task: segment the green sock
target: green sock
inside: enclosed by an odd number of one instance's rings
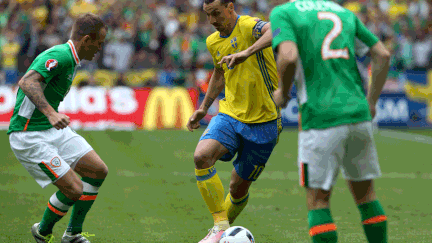
[[[99,188],[103,184],[104,179],[97,179],[82,177],[83,187],[83,194],[80,198],[75,204],[73,208],[69,224],[67,230],[67,232],[73,235],[77,234],[82,232],[83,224],[86,216],[93,204],[97,196]]]
[[[387,218],[382,207],[378,200],[358,205],[361,215],[364,230],[369,243],[387,243]]]
[[[76,202],[68,198],[62,193],[59,191],[52,195],[49,201],[46,209],[42,219],[39,225],[39,233],[44,236],[51,234],[54,226],[67,212],[70,207]]]
[[[321,209],[313,210],[309,211],[308,215],[309,229],[310,227],[309,233],[312,238],[312,242],[317,243],[333,243],[337,242],[336,226],[333,221],[330,211],[327,207],[326,209]]]

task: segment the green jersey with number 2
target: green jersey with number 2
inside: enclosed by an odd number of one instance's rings
[[[368,49],[379,41],[377,37],[368,30],[355,14],[333,2],[327,1],[308,1],[298,0],[278,6],[271,12],[270,19],[273,36],[273,47],[277,48],[283,41],[291,41],[297,44],[299,52],[299,62],[296,77],[297,96],[300,115],[299,124],[303,130],[314,129],[322,129],[345,124],[355,123],[372,120],[363,88],[362,81],[356,62],[356,55],[364,55]]]

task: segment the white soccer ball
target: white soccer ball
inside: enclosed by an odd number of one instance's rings
[[[255,241],[253,236],[251,232],[247,229],[241,226],[234,226],[229,228],[222,234],[220,241],[218,242],[221,243],[255,243]]]

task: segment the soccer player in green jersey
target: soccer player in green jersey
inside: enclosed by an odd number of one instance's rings
[[[277,65],[280,78],[279,88],[274,95],[277,104],[285,106],[289,99],[289,90],[295,75],[299,108],[299,162],[300,184],[306,188],[308,212],[309,232],[313,242],[337,242],[336,226],[331,215],[329,205],[332,188],[336,181],[339,169],[341,169],[360,212],[361,218],[366,236],[369,242],[383,243],[387,241],[387,225],[385,213],[375,194],[373,180],[381,175],[373,137],[371,121],[375,114],[375,106],[384,85],[388,71],[390,54],[376,36],[371,33],[353,13],[335,3],[329,1],[299,0],[281,5],[272,10],[270,17],[273,37],[272,43],[278,54]],[[358,55],[366,54],[364,49],[356,46],[357,41],[369,47],[372,60],[372,80],[365,95],[362,87],[362,81],[356,63],[356,51]]]
[[[54,226],[68,211],[73,206],[69,225],[62,238],[61,243],[75,242],[86,243],[90,242],[86,237],[91,235],[82,232],[83,223],[87,213],[96,199],[99,189],[108,173],[108,168],[98,155],[86,141],[86,140],[68,127],[70,121],[68,116],[58,113],[58,106],[67,94],[70,88],[81,59],[91,60],[100,49],[105,39],[107,27],[98,16],[91,14],[85,14],[77,19],[72,28],[71,38],[67,43],[55,46],[41,53],[33,62],[24,76],[18,83],[19,88],[15,107],[8,131],[11,148],[17,158],[43,189],[52,182],[59,190],[51,196],[41,221],[31,226],[31,232],[37,243],[54,242],[52,231]],[[75,172],[82,176],[81,181]]]

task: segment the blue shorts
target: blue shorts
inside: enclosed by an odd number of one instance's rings
[[[255,181],[264,169],[267,162],[278,140],[279,135],[282,130],[282,124],[280,118],[269,122],[253,124],[249,124],[243,123],[221,112],[213,118],[201,137],[199,141],[206,139],[213,139],[218,141],[230,151],[219,159],[223,161],[231,161],[237,153],[237,157],[233,163],[235,169],[238,175],[245,180],[251,181]]]

